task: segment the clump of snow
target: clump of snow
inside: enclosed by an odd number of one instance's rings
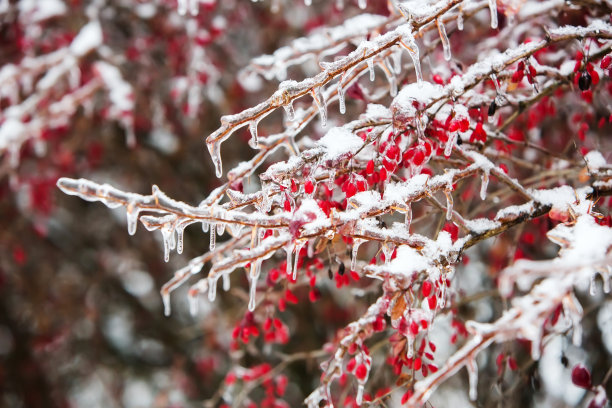
[[[606,161],[602,154],[598,151],[593,150],[586,154],[584,158],[587,163],[588,168],[593,171],[597,171],[602,167],[606,166]]]
[[[363,146],[363,140],[345,128],[340,127],[336,127],[329,130],[324,137],[319,140],[317,144],[325,149],[324,160],[337,160],[349,155],[355,154],[358,149]]]

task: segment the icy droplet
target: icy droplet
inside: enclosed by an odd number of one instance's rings
[[[446,199],[447,203],[446,204],[446,220],[451,220],[453,213],[453,199],[451,190],[447,189],[444,192]]]
[[[199,292],[190,290],[188,293],[188,300],[190,315],[192,316],[196,316],[198,311],[198,293]]]
[[[450,44],[445,27],[443,23],[443,22],[438,19],[436,19],[437,28],[439,33],[444,53],[444,57],[446,61],[450,61],[451,57],[451,53]]]
[[[487,190],[489,181],[489,173],[488,171],[484,171],[482,176],[482,180],[480,192],[480,196],[482,200],[486,199]]]
[[[216,243],[216,225],[211,223],[210,228],[210,234],[209,247],[210,251],[213,251],[215,249]]]
[[[367,6],[367,0],[358,0],[358,7],[361,9],[365,9]]]
[[[220,143],[215,141],[207,142],[207,147],[211,156],[211,158],[215,167],[216,177],[219,178],[222,176],[222,163],[220,153]]]
[[[359,238],[354,238],[353,241],[352,251],[351,266],[351,271],[355,271],[356,269],[356,264],[359,246],[366,240]]]
[[[286,270],[286,274],[289,275],[292,271],[292,259],[293,245],[291,244],[286,244],[284,248],[286,252],[286,265],[287,263]]]
[[[164,308],[164,314],[165,316],[169,316],[171,312],[170,295],[170,293],[166,291],[162,291],[161,295],[162,297],[162,301]]]
[[[373,58],[371,58],[367,60],[367,63],[369,71],[369,76],[371,82],[375,81],[375,75],[374,62]]]
[[[497,29],[498,25],[497,6],[497,1],[495,0],[490,0],[488,1],[491,17],[491,28],[493,29]]]
[[[304,4],[307,6],[311,6],[312,2],[312,0],[304,0]]]
[[[209,223],[208,223],[204,221],[202,223],[202,230],[204,233],[208,233],[209,229]]]
[[[318,109],[322,126],[325,127],[327,123],[327,109],[326,102],[320,88],[317,88],[312,90],[313,99]]]
[[[199,12],[198,1],[200,0],[190,0],[190,14],[193,16],[197,16]]]
[[[226,226],[226,224],[221,222],[222,223],[218,223],[216,226],[217,235],[220,236],[224,234]]]
[[[467,361],[466,367],[468,372],[469,388],[469,396],[470,400],[475,401],[477,397],[478,371],[477,366],[474,360],[471,358]]]
[[[402,55],[400,51],[397,51],[390,55],[393,61],[393,67],[394,71],[396,74],[400,74],[402,70],[401,61],[401,59]]]
[[[260,270],[261,266],[261,260],[257,260],[251,267],[255,269],[255,274],[251,273],[250,282],[248,307],[249,311],[254,311],[256,304],[256,294],[257,282],[259,274],[256,270]]]
[[[283,105],[283,107],[286,113],[287,117],[287,118],[289,121],[293,121],[295,118],[295,112],[292,101],[289,101],[287,104]]]
[[[344,8],[344,0],[336,0],[335,5],[336,9],[341,10],[345,9]]]
[[[160,230],[162,234],[163,239],[164,251],[164,258],[165,262],[169,262],[169,255],[174,231],[170,228],[169,228],[164,225]]]
[[[128,231],[129,235],[135,235],[137,227],[138,216],[139,214],[140,208],[136,206],[135,202],[130,202],[127,206],[126,210],[127,220]]]
[[[594,274],[592,275],[591,275],[589,287],[589,293],[592,297],[593,296],[596,294],[596,275]]]
[[[464,27],[464,20],[463,13],[464,12],[460,11],[457,17],[457,27],[459,31],[463,31]]]

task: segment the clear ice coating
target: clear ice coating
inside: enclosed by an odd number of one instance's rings
[[[489,180],[489,172],[487,171],[483,171],[482,178],[480,193],[480,198],[483,200],[487,199],[486,198],[487,191]]]
[[[497,0],[489,0],[488,3],[490,11],[491,17],[491,28],[493,29],[497,29],[498,25],[497,4]]]
[[[327,109],[326,102],[320,88],[313,88],[312,92],[312,96],[314,101],[317,106],[319,113],[322,127],[325,127],[327,123]]]
[[[392,256],[395,249],[395,244],[391,243],[392,242],[382,243],[382,251],[385,257],[385,262],[386,264],[390,263],[391,259]]]
[[[443,47],[444,57],[446,61],[450,61],[451,59],[451,51],[449,39],[443,22],[436,18],[436,22],[441,41]]]
[[[358,388],[356,398],[356,404],[359,406],[361,406],[363,402],[364,386],[364,384],[360,382],[358,385]]]
[[[375,77],[374,60],[373,58],[369,58],[367,61],[368,68],[370,81],[375,81]]]
[[[300,252],[301,250],[308,241],[306,240],[297,240],[295,243],[295,249],[294,247],[295,257],[293,265],[292,277],[293,278],[291,279],[296,280],[297,276],[297,271]]]
[[[449,189],[445,189],[444,193],[446,197],[446,220],[451,220],[453,213],[453,202],[452,191]]]
[[[412,59],[419,87],[422,87],[423,82],[423,78],[420,61],[420,52],[414,36],[411,34],[407,35],[404,35],[400,43],[407,51]]]

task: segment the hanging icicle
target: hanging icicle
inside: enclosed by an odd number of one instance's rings
[[[258,130],[257,128],[259,120],[252,120],[249,124],[249,130],[251,135],[251,139],[249,141],[249,145],[254,148],[256,148],[258,144]]]
[[[448,38],[444,24],[440,19],[436,19],[436,23],[438,31],[440,36],[441,42],[443,47],[444,57],[446,61],[450,61],[451,59],[451,51],[449,38]]]
[[[375,81],[375,75],[374,62],[374,58],[369,58],[367,61],[367,63],[369,71],[369,77],[371,82]]]
[[[446,189],[445,188],[444,193],[446,197],[446,220],[450,220],[452,219],[453,211],[453,201],[452,190],[450,189]]]
[[[295,111],[293,106],[293,102],[292,100],[282,106],[284,109],[286,113],[288,122],[289,121],[291,121],[295,120]]]
[[[458,136],[458,132],[453,132],[448,138],[448,139],[445,146],[444,155],[448,158],[452,154],[452,150],[456,142]]]
[[[140,208],[138,208],[134,202],[129,202],[126,208],[127,222],[128,231],[129,235],[135,235],[137,227],[138,216],[139,214]]]
[[[364,9],[367,8],[367,0],[358,0],[358,6],[360,9]]]
[[[319,113],[322,127],[325,127],[327,123],[327,109],[326,102],[320,88],[313,88],[311,91],[312,96],[314,101],[317,106]]]
[[[459,31],[463,31],[464,27],[464,21],[463,12],[461,9],[457,17],[457,27]]]
[[[487,190],[489,181],[489,170],[484,170],[482,176],[482,180],[480,192],[480,196],[482,200],[486,199]]]
[[[475,401],[477,398],[478,371],[477,365],[473,358],[469,358],[466,365],[466,368],[468,372],[469,388],[469,396],[470,400]]]
[[[411,35],[404,35],[400,43],[407,51],[412,59],[417,79],[418,86],[422,88],[423,81],[423,77],[420,62],[419,48],[418,47],[415,38]]]
[[[216,243],[216,225],[213,223],[211,223],[210,226],[210,234],[209,247],[210,251],[213,251],[215,249]]]
[[[207,142],[207,147],[208,149],[215,168],[216,177],[221,178],[223,174],[222,169],[222,161],[220,151],[220,143],[216,141]]]
[[[406,205],[405,212],[405,225],[407,230],[409,231],[410,229],[411,224],[413,215],[412,212],[411,203],[407,203]]]
[[[339,110],[341,114],[346,114],[345,96],[342,82],[344,76],[341,76],[338,82],[337,88],[337,92],[339,101]]]
[[[493,29],[497,29],[498,25],[497,5],[497,1],[495,0],[490,0],[488,1],[491,17],[491,28]]]
[[[356,265],[359,246],[367,240],[360,238],[354,238],[353,241],[352,251],[351,264],[351,271],[355,271],[356,269]]]
[[[165,316],[169,316],[171,312],[170,293],[167,291],[162,291],[161,295],[162,297],[162,301],[164,309],[164,314]]]

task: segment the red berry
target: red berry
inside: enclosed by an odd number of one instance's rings
[[[430,310],[434,310],[436,308],[437,304],[437,299],[435,295],[432,296],[428,298],[428,303]]]
[[[314,186],[312,182],[313,181],[307,180],[305,184],[304,189],[307,194],[312,194],[314,190]]]
[[[416,371],[420,370],[421,366],[422,366],[422,362],[421,358],[417,357],[414,361],[413,366],[414,370]]]
[[[356,368],[355,372],[355,376],[360,380],[364,380],[367,374],[367,368],[365,364],[361,364]]]
[[[571,377],[572,381],[576,386],[587,389],[591,387],[591,375],[588,369],[581,363],[577,365],[572,369]]]
[[[612,58],[610,55],[606,55],[601,61],[600,66],[600,68],[605,69],[607,69],[612,63]]]
[[[289,200],[287,198],[284,203],[284,207],[285,211],[289,212],[290,210],[291,212],[291,204]]]
[[[429,297],[430,293],[431,295],[432,287],[433,287],[431,282],[429,280],[425,280],[427,281],[424,281],[421,288],[423,296],[424,297]]]
[[[370,175],[374,173],[374,162],[373,160],[369,160],[366,166],[366,172],[369,176]]]
[[[424,161],[425,156],[424,152],[420,149],[419,149],[415,151],[413,159],[413,163],[417,166],[420,166]]]

